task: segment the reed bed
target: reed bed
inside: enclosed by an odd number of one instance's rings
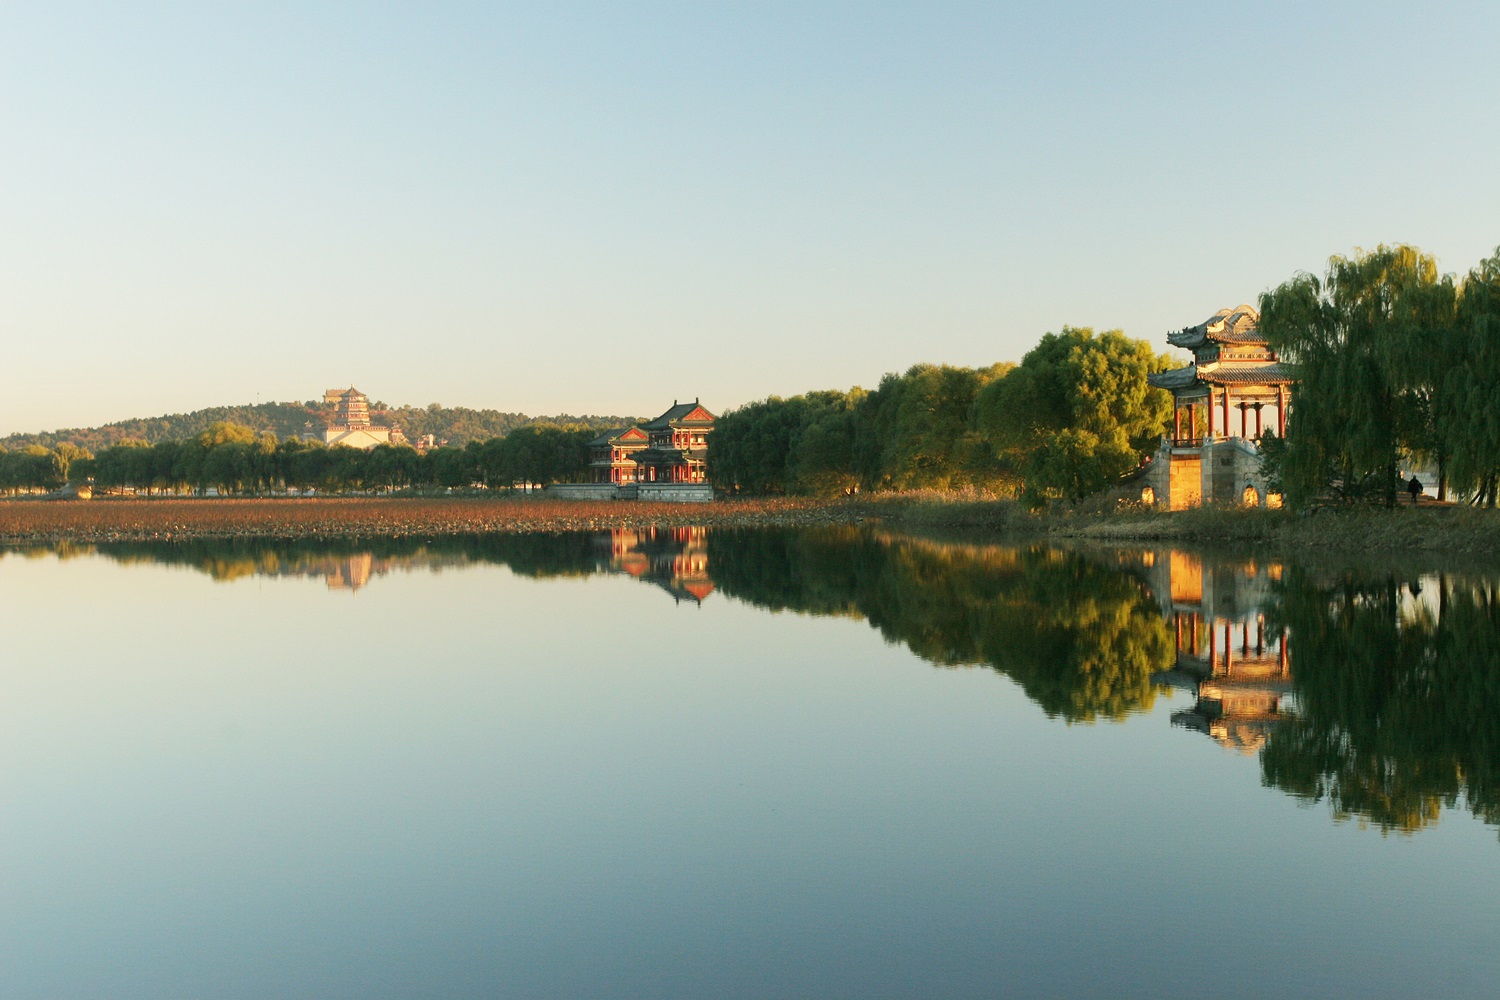
[[[541,498],[474,497],[416,498],[326,497],[322,498],[109,498],[86,501],[0,501],[0,542],[149,540],[183,538],[242,537],[292,538],[362,536],[402,537],[539,531],[602,530],[619,527],[707,525],[733,526],[856,523],[866,515],[868,505],[843,500],[813,500],[778,498],[721,500],[706,504],[621,501],[570,501]]]
[[[1302,547],[1332,550],[1443,551],[1500,554],[1500,511],[1434,505],[1396,508],[1321,509],[1313,513],[1213,506],[1169,513],[1123,504],[1097,507],[1058,505],[1039,513],[1016,501],[979,493],[921,492],[830,498],[729,498],[707,503],[559,500],[536,497],[105,498],[88,501],[0,500],[0,543],[208,538],[401,537],[703,525],[734,527],[877,523],[920,529],[951,529],[1012,538],[1078,539],[1099,542],[1239,542],[1285,549]]]

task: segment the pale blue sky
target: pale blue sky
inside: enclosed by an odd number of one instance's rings
[[[1436,254],[1445,270],[1464,271],[1500,244],[1500,85],[1495,56],[1500,4],[838,4],[80,3],[6,1],[0,12],[0,433],[87,424],[219,404],[306,398],[351,381],[380,400],[521,410],[651,414],[692,395],[719,410],[767,395],[875,382],[920,360],[971,365],[1018,359],[1045,332],[1066,324],[1116,327],[1149,340],[1240,301],[1351,248],[1405,240]]]

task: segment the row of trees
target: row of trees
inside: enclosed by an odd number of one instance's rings
[[[1137,467],[1154,448],[1170,413],[1170,396],[1147,386],[1146,374],[1176,366],[1175,362],[1115,330],[1096,335],[1091,329],[1066,327],[1048,335],[1018,364],[999,364],[977,369],[919,364],[902,375],[887,374],[876,390],[824,391],[787,398],[771,397],[724,414],[716,426],[709,458],[714,481],[753,492],[833,493],[858,489],[946,488],[971,485],[1024,492],[1034,498],[1061,496],[1077,499],[1106,486]]]
[[[223,494],[259,494],[282,490],[384,490],[408,488],[508,488],[523,484],[585,480],[588,470],[587,442],[598,433],[592,427],[527,424],[502,437],[420,452],[409,446],[381,445],[369,450],[324,446],[321,442],[292,438],[278,440],[276,435],[233,423],[218,423],[191,440],[158,442],[128,441],[101,449],[97,455],[66,442],[50,449],[37,445],[0,453],[0,489],[8,492],[48,490],[93,479],[96,489],[130,488],[151,492],[203,492],[212,488]]]
[[[1296,412],[1284,448],[1272,450],[1272,469],[1290,501],[1300,505],[1332,492],[1346,499],[1377,498],[1393,504],[1398,496],[1398,476],[1407,457],[1431,462],[1439,472],[1439,499],[1446,499],[1450,490],[1494,507],[1500,480],[1500,250],[1461,278],[1439,274],[1435,259],[1414,247],[1402,245],[1330,259],[1324,278],[1301,274],[1261,297],[1261,328],[1277,352],[1297,366]]]

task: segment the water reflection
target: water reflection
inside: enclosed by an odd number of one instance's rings
[[[946,541],[861,528],[835,527],[817,530],[623,529],[599,533],[493,535],[428,539],[309,540],[292,543],[248,540],[100,544],[25,551],[189,566],[224,581],[251,576],[321,578],[329,589],[356,593],[388,573],[492,564],[534,578],[617,574],[658,586],[676,602],[700,603],[715,593],[761,608],[861,620],[934,666],[987,668],[1014,681],[1047,715],[1073,723],[1120,720],[1152,708],[1159,693],[1176,688],[1192,698],[1169,721],[1259,762],[1263,784],[1385,831],[1409,833],[1434,823],[1445,809],[1464,808],[1491,824],[1500,817],[1500,575],[1331,570],[1310,565],[1166,550],[1088,552]]]
[[[1412,832],[1434,823],[1444,808],[1466,807],[1488,823],[1500,822],[1500,597],[1495,576],[1327,573],[1293,566],[1273,591],[1270,616],[1289,631],[1298,711],[1272,735],[1261,755],[1263,782],[1308,801],[1327,801],[1338,819],[1353,817],[1387,831]]]
[[[1146,583],[1139,576],[1082,554],[1049,548],[952,543],[883,532],[844,528],[815,531],[715,531],[708,540],[715,581],[725,593],[765,608],[864,618],[889,641],[902,643],[923,659],[941,666],[984,666],[1012,678],[1048,715],[1074,722],[1121,718],[1152,706],[1159,685],[1154,678],[1170,666],[1173,654],[1171,634]]]
[[[1206,561],[1200,555],[1177,551],[1142,553],[1139,563],[1173,631],[1175,655],[1172,669],[1156,676],[1159,682],[1184,689],[1196,699],[1192,708],[1172,714],[1171,723],[1205,734],[1223,746],[1250,755],[1264,748],[1273,729],[1285,719],[1285,701],[1293,691],[1285,626],[1268,628],[1265,608],[1284,570],[1280,563]]]
[[[715,590],[708,569],[704,527],[621,529],[598,534],[572,533],[448,536],[422,540],[409,538],[199,539],[170,542],[125,542],[18,547],[5,550],[31,558],[52,555],[64,559],[98,555],[125,564],[164,564],[196,569],[223,583],[250,577],[322,579],[329,590],[356,593],[391,572],[438,571],[477,565],[503,565],[519,575],[535,578],[578,577],[601,573],[618,573],[659,586],[679,601],[701,602]]]

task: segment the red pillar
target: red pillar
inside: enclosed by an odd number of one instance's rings
[[[1249,438],[1248,429],[1248,416],[1246,404],[1242,403],[1239,406],[1241,417],[1241,438]]]
[[[1283,386],[1277,386],[1277,393],[1278,425],[1278,437],[1285,439],[1286,429],[1286,394]]]
[[[1180,439],[1182,436],[1182,410],[1180,406],[1176,405],[1174,400],[1174,439]]]
[[[1226,438],[1230,436],[1230,390],[1228,386],[1224,386],[1223,407],[1223,421],[1224,435]]]

